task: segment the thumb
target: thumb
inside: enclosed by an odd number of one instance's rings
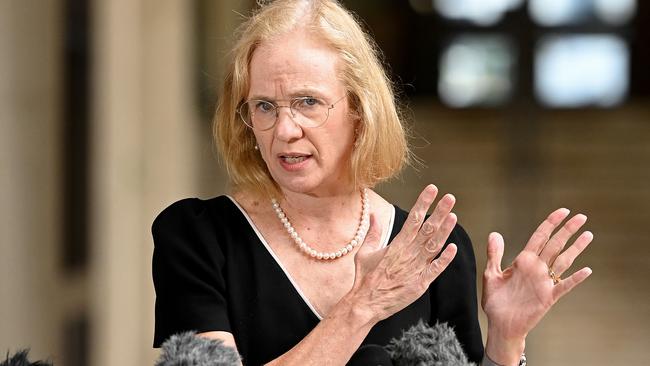
[[[375,252],[381,248],[381,227],[374,213],[371,213],[369,217],[369,227],[365,237],[359,249],[358,254],[369,253]]]
[[[501,269],[501,263],[504,251],[504,242],[503,238],[500,233],[495,232],[490,233],[488,238],[487,253],[487,259],[486,272],[490,271],[496,274],[500,274],[502,270]]]
[[[355,264],[355,276],[354,287],[360,286],[362,278],[377,266],[386,252],[381,250],[381,228],[375,215],[371,214],[369,218],[369,228],[364,240],[354,258]]]

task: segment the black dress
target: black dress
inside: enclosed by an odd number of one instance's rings
[[[245,365],[260,365],[285,353],[306,336],[320,322],[320,317],[294,284],[243,210],[226,195],[207,200],[187,199],[176,202],[160,213],[153,223],[152,229],[155,246],[152,271],[156,294],[154,347],[158,347],[172,334],[190,330],[199,332],[212,331],[227,331],[232,333]],[[476,278],[475,260],[470,239],[460,225],[456,225],[448,240],[458,245],[458,253],[450,265],[433,283],[423,296],[401,311],[375,325],[362,344],[385,345],[421,319],[429,323],[446,322],[453,326],[470,360],[479,364],[484,353],[477,315]],[[396,206],[390,240],[399,232],[408,214]]]

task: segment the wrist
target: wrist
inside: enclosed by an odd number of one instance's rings
[[[378,321],[377,317],[368,306],[364,306],[361,302],[357,301],[354,297],[349,294],[342,298],[326,318],[340,318],[353,328],[362,330],[366,329],[369,331]]]
[[[487,357],[494,362],[500,365],[509,366],[519,365],[520,357],[524,353],[525,345],[525,337],[508,337],[496,331],[493,331],[489,329],[485,351]]]

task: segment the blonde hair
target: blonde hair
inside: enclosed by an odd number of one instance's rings
[[[358,120],[357,135],[349,166],[354,188],[371,187],[396,175],[410,160],[410,152],[407,141],[406,130],[395,102],[394,89],[380,62],[378,49],[369,35],[363,31],[355,17],[334,0],[277,0],[258,3],[260,7],[252,15],[238,30],[239,36],[234,45],[213,122],[213,131],[216,144],[235,189],[243,189],[262,194],[277,196],[281,193],[277,183],[273,180],[261,155],[254,148],[256,143],[253,132],[240,121],[236,109],[247,97],[249,90],[249,65],[254,51],[261,42],[296,29],[305,29],[324,41],[338,53],[341,61],[340,78],[346,88],[351,109]]]

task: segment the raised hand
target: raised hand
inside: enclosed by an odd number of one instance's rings
[[[401,231],[386,248],[380,248],[381,229],[371,214],[369,231],[363,244],[355,256],[356,271],[354,284],[351,292],[360,305],[370,310],[374,321],[383,320],[409,305],[424,293],[432,282],[449,264],[455,256],[457,248],[454,244],[449,244],[439,257],[435,259],[456,224],[457,218],[451,211],[455,203],[455,198],[448,193],[439,201],[430,217],[425,221],[426,214],[439,192],[435,186],[429,185],[423,190],[409,214],[408,218]]]
[[[561,208],[551,213],[532,235],[524,249],[509,267],[502,271],[501,265],[504,249],[503,237],[497,233],[491,233],[488,240],[487,256],[488,260],[483,279],[483,289],[482,306],[488,318],[488,339],[486,350],[488,357],[498,363],[506,365],[516,364],[523,349],[526,335],[532,330],[556,302],[588,277],[593,272],[587,266],[564,279],[560,279],[576,258],[589,244],[593,238],[592,232],[584,231],[567,249],[563,250],[570,238],[580,230],[587,220],[585,215],[579,214],[572,217],[553,235],[553,231],[569,216],[569,210]]]

